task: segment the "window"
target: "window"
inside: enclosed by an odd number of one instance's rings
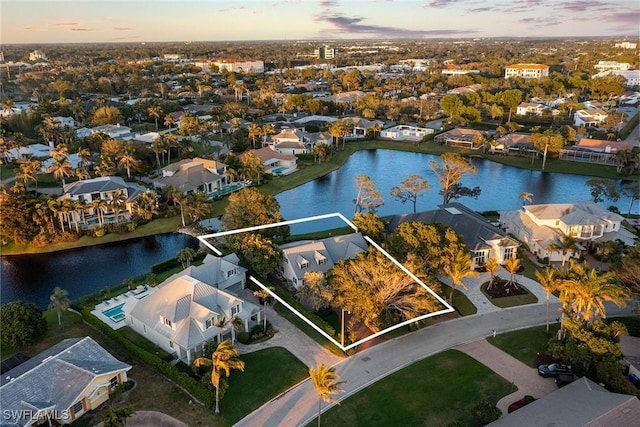
[[[171,320],[170,320],[166,318],[164,318],[164,324],[170,327],[172,327],[172,323]]]
[[[206,321],[205,319],[205,329],[207,329],[211,327],[212,326],[212,322],[211,319],[207,319]]]
[[[308,268],[309,264],[308,261],[306,261],[302,263],[301,262],[300,267],[301,269]]]
[[[485,251],[473,251],[473,259],[475,264],[478,265],[483,265],[486,261],[486,256],[487,252]]]
[[[513,247],[506,247],[504,253],[504,258],[505,260],[513,258],[515,253],[515,248]]]
[[[118,380],[118,376],[117,375],[110,379],[110,386],[113,388],[117,386],[119,382]]]
[[[318,260],[318,264],[320,265],[325,264],[326,260],[325,258],[322,258]]]
[[[173,342],[171,341],[169,341],[169,344],[170,348],[173,348],[174,346]]]
[[[234,268],[227,271],[227,278],[232,277],[230,276],[236,275],[236,269]]]
[[[72,408],[74,414],[77,414],[83,411],[83,406],[82,401],[79,401],[73,405]]]
[[[237,304],[231,307],[231,315],[233,316],[239,314],[241,310],[241,308],[240,304]]]

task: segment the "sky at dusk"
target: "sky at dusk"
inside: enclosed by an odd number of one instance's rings
[[[640,4],[638,0],[321,0],[136,0],[82,0],[70,1],[48,0],[1,0],[0,5],[0,43],[130,42],[183,41],[389,39],[515,37],[640,36]]]

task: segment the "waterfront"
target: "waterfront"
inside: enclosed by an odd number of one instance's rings
[[[175,256],[178,251],[187,246],[197,248],[197,240],[189,236],[173,233],[128,240],[120,242],[50,253],[3,256],[0,271],[2,280],[0,303],[23,299],[46,307],[52,289],[57,286],[67,289],[71,299],[97,291],[107,286],[116,286],[127,278],[147,274],[151,265]],[[418,198],[417,211],[432,209],[442,203],[442,196],[438,194],[440,186],[435,175],[427,162],[439,159],[435,155],[380,149],[358,151],[351,156],[342,167],[326,175],[277,195],[283,217],[288,220],[335,212],[339,212],[351,219],[354,213],[355,175],[366,174],[372,178],[386,203],[377,211],[382,216],[410,212],[413,206],[394,200],[389,194],[391,189],[412,174],[421,175],[433,187]],[[515,209],[522,205],[521,192],[533,192],[533,203],[553,203],[582,201],[591,199],[589,187],[584,184],[591,177],[557,173],[546,173],[507,166],[479,158],[469,159],[478,169],[477,175],[465,177],[462,182],[469,187],[480,186],[482,191],[478,199],[462,198],[460,202],[478,211]],[[317,224],[292,225],[292,232],[297,233],[344,226],[339,220],[318,222]],[[615,203],[603,202],[605,206],[615,205],[625,214],[629,208],[630,199],[623,197]],[[637,200],[632,211],[638,213]]]
[[[177,252],[185,247],[198,248],[198,240],[185,234],[171,233],[128,240],[120,242],[68,250],[51,253],[2,256],[0,265],[1,289],[0,300],[2,304],[16,300],[24,300],[32,302],[44,308],[48,306],[50,295],[54,287],[58,286],[68,291],[70,300],[101,290],[106,287],[116,286],[128,278],[148,274],[152,265],[176,256]]]
[[[411,203],[403,204],[390,196],[391,189],[412,174],[419,174],[431,185],[431,189],[418,198],[417,211],[433,209],[443,202],[439,193],[440,185],[428,162],[439,161],[438,156],[426,154],[388,150],[362,150],[353,154],[341,168],[322,177],[277,195],[283,217],[287,220],[328,213],[339,212],[348,218],[353,216],[355,209],[353,201],[356,195],[355,176],[362,174],[370,176],[374,181],[385,202],[377,211],[382,216],[412,212]],[[516,209],[522,205],[521,192],[533,193],[533,203],[566,203],[591,200],[590,190],[586,183],[592,177],[558,173],[548,173],[517,168],[478,158],[469,158],[470,162],[478,168],[478,174],[463,178],[462,183],[469,187],[479,186],[482,190],[478,199],[464,198],[456,200],[477,211]],[[629,210],[629,197],[622,197],[616,202],[604,201],[605,206],[615,205],[624,215]],[[292,232],[313,231],[307,226],[292,226]],[[638,213],[639,209],[637,200],[632,211]],[[342,225],[335,221],[334,226]]]

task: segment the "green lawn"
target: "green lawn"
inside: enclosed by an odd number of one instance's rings
[[[221,413],[225,420],[232,424],[238,421],[271,399],[308,377],[308,368],[290,352],[281,347],[273,347],[251,353],[241,355],[241,359],[245,362],[245,372],[232,371],[229,381],[229,387],[224,397],[220,402]]]
[[[334,406],[321,416],[322,425],[331,426],[445,426],[456,421],[465,426],[480,426],[471,414],[471,409],[479,402],[485,399],[495,403],[502,397],[513,391],[512,384],[472,358],[456,350],[448,350],[415,363],[371,385],[343,401],[340,406]],[[316,426],[316,420],[308,425]]]
[[[546,326],[541,326],[514,331],[498,335],[494,338],[489,336],[488,342],[519,360],[529,366],[534,366],[537,353],[543,353],[547,351],[549,338],[553,336],[557,333],[559,326],[556,322],[550,326],[550,335],[546,336]]]
[[[481,287],[482,292],[493,305],[502,308],[506,308],[530,304],[534,304],[538,302],[537,297],[530,292],[527,288],[520,284],[518,284],[518,287],[526,291],[527,293],[522,295],[518,295],[496,298],[491,298],[487,293],[486,289],[488,282],[485,282]],[[499,286],[498,284],[493,286]]]
[[[467,316],[472,315],[477,313],[477,309],[464,293],[455,288],[452,300],[452,305],[461,316]]]

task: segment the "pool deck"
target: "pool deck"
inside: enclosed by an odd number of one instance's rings
[[[90,312],[103,322],[115,330],[119,329],[127,325],[126,320],[124,317],[120,320],[116,321],[104,314],[105,311],[124,304],[123,311],[128,311],[139,300],[154,292],[155,288],[140,285],[136,288],[127,292],[104,301],[96,305],[95,309]]]

